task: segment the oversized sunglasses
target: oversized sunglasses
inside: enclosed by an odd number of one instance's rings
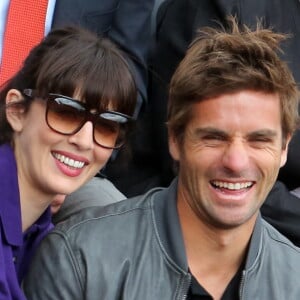
[[[50,93],[46,99],[46,111],[45,116],[46,122],[50,129],[58,133],[65,135],[72,135],[78,132],[84,125],[88,121],[92,122],[93,126],[93,139],[96,144],[107,149],[116,149],[121,147],[125,142],[126,132],[128,122],[132,120],[132,117],[118,112],[108,110],[101,112],[90,112],[84,103],[69,97],[57,94]],[[30,98],[40,98],[33,89],[26,89],[22,91],[24,95]]]

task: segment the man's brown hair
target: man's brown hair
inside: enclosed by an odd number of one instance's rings
[[[184,131],[190,117],[192,104],[199,101],[225,94],[234,93],[243,90],[250,90],[268,93],[274,93],[279,95],[281,106],[281,121],[284,147],[287,136],[295,130],[298,119],[298,89],[292,74],[287,65],[278,55],[280,50],[279,43],[289,37],[284,34],[276,33],[269,29],[263,29],[258,21],[256,30],[251,30],[245,25],[239,27],[234,17],[228,17],[228,29],[223,28],[219,29],[207,28],[199,31],[200,35],[192,42],[184,58],[173,75],[170,85],[168,111],[168,127],[178,139],[182,139]]]

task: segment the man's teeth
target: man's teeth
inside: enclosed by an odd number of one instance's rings
[[[67,157],[63,155],[57,153],[53,153],[54,157],[60,161],[61,162],[68,166],[75,168],[82,168],[84,166],[84,162],[78,161],[75,160]]]
[[[252,186],[254,184],[251,182],[233,183],[223,182],[219,181],[215,181],[214,180],[213,185],[219,188],[225,188],[231,190],[238,190],[248,188]]]

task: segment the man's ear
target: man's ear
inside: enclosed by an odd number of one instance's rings
[[[285,164],[287,160],[288,151],[289,145],[290,142],[292,137],[290,133],[286,138],[286,142],[283,148],[282,147],[281,160],[280,167],[283,167]]]
[[[174,161],[179,161],[180,157],[180,147],[179,147],[177,138],[175,137],[173,133],[169,130],[168,142],[169,146],[169,151]]]
[[[23,126],[23,122],[25,114],[25,107],[22,101],[24,99],[20,91],[16,89],[13,89],[9,90],[6,96],[6,117],[8,122],[11,126],[12,128],[15,132],[19,132],[22,130]]]

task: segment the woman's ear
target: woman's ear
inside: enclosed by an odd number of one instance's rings
[[[12,89],[10,90],[9,90],[6,96],[6,117],[8,122],[11,126],[14,131],[19,132],[22,130],[23,126],[23,122],[25,114],[25,107],[23,102],[24,98],[20,91],[16,89]]]

